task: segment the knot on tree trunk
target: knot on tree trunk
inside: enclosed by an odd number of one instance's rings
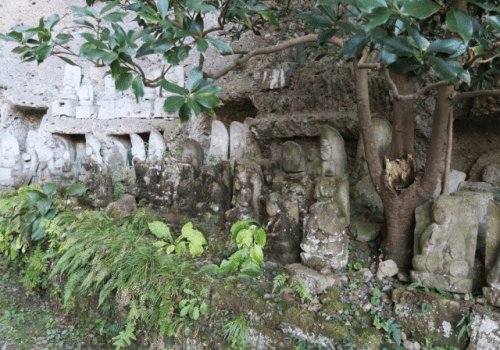
[[[415,181],[418,170],[416,161],[412,154],[408,154],[402,158],[389,161],[389,159],[384,156],[384,175],[386,175],[389,183],[396,191],[398,193],[400,193],[402,189],[407,188]]]

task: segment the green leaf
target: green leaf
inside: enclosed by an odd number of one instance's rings
[[[387,3],[383,0],[358,0],[357,2],[356,0],[357,6],[361,9],[367,11],[365,12],[369,12],[372,10],[376,8],[383,7],[387,8]]]
[[[38,225],[36,229],[32,232],[31,238],[35,241],[38,241],[44,238],[45,236],[45,228],[41,226]],[[40,219],[39,219],[40,221],[42,220]]]
[[[190,308],[189,306],[185,306],[184,309],[183,307],[180,313],[180,317],[185,317],[188,313]]]
[[[131,86],[134,79],[132,73],[127,72],[119,75],[117,79],[115,81],[115,87],[117,91],[124,91],[128,89]]]
[[[162,19],[164,19],[167,14],[169,10],[169,1],[167,0],[158,0],[157,3],[158,12],[159,12]]]
[[[72,6],[68,7],[74,12],[80,15],[84,16],[88,16],[93,18],[97,18],[97,13],[93,8],[88,6],[84,7],[81,7]]]
[[[262,228],[258,228],[254,234],[254,239],[257,245],[258,245],[262,248],[264,248],[266,243],[266,239],[267,239],[265,230]]]
[[[183,104],[179,110],[179,118],[182,124],[186,122],[190,119],[191,115],[191,110],[186,102],[185,104]]]
[[[57,183],[45,183],[43,186],[42,190],[45,195],[50,196],[55,194],[57,190]]]
[[[414,58],[401,57],[394,62],[392,64],[388,65],[388,69],[393,72],[401,74],[412,71],[416,69],[421,67],[422,65],[419,61]]]
[[[132,85],[132,89],[136,99],[137,104],[143,98],[144,94],[144,84],[142,79],[140,75],[139,75],[133,80]]]
[[[194,309],[193,307],[190,313],[190,317],[194,320],[197,320],[198,319],[200,314],[199,309],[198,307],[194,307]]]
[[[371,20],[367,23],[365,27],[365,31],[368,33],[369,32],[374,28],[379,25],[385,24],[389,18],[391,14],[390,10],[385,7],[378,7],[373,10],[371,15],[370,16]]]
[[[5,41],[9,41],[20,42],[22,39],[22,33],[21,35],[21,39],[19,39],[15,37],[8,36],[0,33],[0,39]]]
[[[333,7],[334,6],[322,5],[324,4],[319,5],[319,0],[316,6],[316,7],[328,17],[332,22],[336,22],[337,20],[337,16]]]
[[[219,273],[224,276],[227,275],[234,273],[237,271],[238,267],[232,260],[223,260],[221,263],[219,270]]]
[[[467,0],[468,3],[471,3],[484,9],[487,10],[495,12],[500,12],[500,7],[486,3],[479,2],[474,0]]]
[[[209,93],[200,93],[198,92],[193,95],[195,101],[202,106],[211,109],[220,106],[224,105],[223,104],[218,97],[213,94]]]
[[[249,248],[252,246],[253,242],[253,233],[254,232],[249,229],[244,229],[246,230],[241,230],[236,237],[236,242],[239,248],[245,247]]]
[[[187,101],[187,105],[189,109],[193,111],[195,115],[195,117],[198,117],[201,111],[201,109],[200,105],[193,100],[192,99],[188,99]]]
[[[340,57],[345,58],[353,58],[357,57],[360,52],[361,52],[368,42],[369,40],[367,37],[365,32],[362,32],[350,38],[343,46],[340,53]]]
[[[189,92],[193,92],[203,79],[202,65],[194,68],[189,72],[187,83],[188,89]]]
[[[87,43],[80,47],[80,55],[82,59],[88,58],[97,60],[98,59],[102,59],[105,64],[110,64],[110,63],[118,58],[117,54],[113,52],[104,51],[100,49],[95,49],[93,44]]]
[[[60,17],[56,14],[52,15],[51,15],[47,20],[45,24],[46,28],[50,31],[52,30],[54,26],[58,24],[60,20]]]
[[[192,12],[196,12],[200,9],[202,2],[201,0],[187,0],[186,2],[186,6],[187,6],[189,11]]]
[[[383,49],[391,53],[395,54],[399,56],[414,55],[414,51],[408,44],[405,38],[401,37],[388,37],[384,39],[383,38],[382,43]]]
[[[128,14],[127,12],[113,12],[103,17],[104,20],[111,23],[122,22],[123,20]]]
[[[419,19],[424,19],[430,16],[439,11],[441,7],[438,3],[431,0],[408,0],[404,2],[404,6],[400,9],[400,13],[404,15],[411,16],[415,17]]]
[[[121,0],[116,0],[112,2],[111,2],[105,6],[103,8],[100,12],[101,15],[109,11],[115,7],[119,5],[120,1]]]
[[[252,28],[252,23],[248,16],[240,9],[235,9],[235,11],[239,19],[244,23],[246,27],[251,28]]]
[[[452,8],[446,12],[446,25],[448,29],[453,32],[458,33],[462,36],[466,44],[469,42],[472,37],[473,31],[473,23],[471,17],[461,11],[454,8]]]
[[[457,62],[453,61],[446,61],[434,56],[432,56],[429,58],[433,68],[435,71],[437,76],[442,79],[451,81],[456,84],[458,81],[457,77],[459,68],[462,66]]]
[[[255,244],[254,244],[250,250],[250,257],[252,260],[253,261],[258,264],[261,265],[263,264],[263,259],[264,257],[262,248],[259,245]]]
[[[11,51],[11,52],[17,54],[21,54],[26,52],[30,50],[31,48],[27,46],[18,46]]]
[[[260,266],[256,263],[251,260],[244,261],[241,267],[240,274],[248,276],[252,278],[259,278],[261,274],[262,271]]]
[[[227,44],[224,42],[220,40],[214,39],[207,39],[209,38],[205,39],[216,48],[220,53],[225,54],[232,54],[233,52],[232,48]]]
[[[274,15],[267,11],[262,11],[264,12],[260,12],[260,14],[261,16],[275,27],[278,29],[280,28],[280,25],[278,20]],[[232,53],[232,50],[231,51]]]
[[[500,32],[500,16],[490,16],[489,19],[490,23],[496,30],[496,31]]]
[[[96,39],[95,38],[92,34],[86,33],[82,33],[81,36],[87,40],[89,42],[94,45],[98,48],[105,50],[107,50],[109,49],[107,45],[100,41]]]
[[[197,42],[197,49],[200,53],[205,54],[205,53],[208,48],[208,43],[205,39],[199,38]]]
[[[417,46],[420,50],[424,49],[425,48],[429,45],[429,41],[425,38],[421,36],[419,30],[413,26],[411,22],[405,19],[404,24],[404,29],[406,29]]]
[[[42,216],[45,216],[49,210],[52,204],[53,204],[53,200],[49,198],[44,198],[46,199],[41,199],[41,200],[37,202],[37,206],[38,210]]]
[[[173,242],[173,239],[171,235],[169,227],[164,223],[160,221],[155,221],[148,224],[149,229],[153,235],[154,234],[157,238],[161,239],[166,238],[171,242]]]
[[[87,189],[86,188],[83,184],[77,183],[75,183],[66,189],[65,194],[66,197],[70,197],[76,195],[81,195],[85,194]]]
[[[166,99],[164,103],[163,108],[166,112],[173,113],[180,109],[185,102],[186,100],[187,99],[183,96],[171,96]]]
[[[200,306],[200,313],[203,314],[207,314],[208,312],[208,304],[206,302],[202,302]]]
[[[438,52],[443,53],[450,55],[450,58],[457,57],[466,51],[466,46],[460,39],[454,38],[452,39],[438,39],[432,42],[427,48],[426,53],[434,53]]]
[[[163,88],[167,91],[169,91],[169,92],[182,95],[187,96],[187,95],[184,89],[174,83],[168,82],[163,80],[159,82],[162,87]]]

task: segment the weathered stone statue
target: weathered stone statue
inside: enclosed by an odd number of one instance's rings
[[[202,170],[199,180],[201,185],[201,193],[197,209],[198,214],[202,215],[209,212],[212,215],[219,215],[219,220],[217,221],[221,224],[226,222],[225,217],[225,213],[231,208],[231,189],[232,179],[229,161],[222,161],[214,165],[211,165]]]
[[[90,205],[95,208],[104,208],[112,202],[113,189],[112,178],[105,170],[103,164],[97,163],[92,157],[86,156],[82,165],[84,172],[83,179],[83,183],[86,187],[90,196],[86,199],[81,199],[88,205]]]
[[[60,94],[60,99],[55,101],[52,105],[52,114],[55,116],[60,116],[75,117],[77,103],[78,99],[77,90],[80,86],[82,74],[80,67],[67,64],[65,68],[64,75],[63,86],[62,90]]]
[[[139,135],[135,134],[131,134],[130,137],[132,146],[131,151],[132,155],[132,159],[136,158],[142,161],[146,161],[146,152],[144,142],[142,138]]]
[[[291,141],[288,141],[283,144],[282,149],[282,168],[285,173],[303,173],[305,170],[305,160],[304,153],[301,146],[295,142]]]
[[[96,162],[100,164],[103,164],[103,160],[100,151],[101,153],[101,145],[100,141],[93,135],[91,134],[87,134],[85,135],[86,141],[86,156],[90,157],[91,158]]]
[[[322,176],[330,176],[343,175],[347,173],[347,157],[344,146],[344,140],[338,131],[329,126],[323,126],[321,133],[321,147],[322,171]]]
[[[153,162],[162,161],[164,153],[166,148],[164,139],[162,134],[155,129],[151,129],[150,134],[148,146],[148,152],[147,159],[149,162]]]
[[[348,244],[349,240],[345,228],[336,215],[332,215],[333,210],[331,202],[318,202],[311,207],[309,216],[304,227],[304,236],[300,245],[303,251],[300,255],[303,264],[319,271],[326,272],[341,268],[347,265],[348,255]]]
[[[487,217],[487,222],[485,252],[485,273],[488,286],[483,288],[483,294],[491,305],[498,306],[500,307],[500,203],[499,203],[491,199],[488,204]]]
[[[17,189],[28,184],[31,179],[29,169],[25,168],[25,163],[21,155],[16,155],[15,160],[16,161],[11,171],[12,183],[12,188]]]
[[[19,144],[16,138],[10,134],[1,134],[0,153],[0,167],[5,168],[13,168],[16,163],[16,156],[20,155],[20,151]]]
[[[344,226],[348,226],[350,222],[349,190],[349,185],[348,174],[342,176],[326,177],[316,177],[313,197],[319,202],[328,202],[331,209],[331,214],[336,216]]]
[[[287,174],[280,172],[275,175],[272,182],[272,188],[273,192],[281,193],[283,195],[288,195],[297,199],[301,216],[305,216],[307,214],[309,207],[312,203],[313,197],[313,191],[314,187],[311,179],[303,173]]]
[[[177,191],[177,197],[175,203],[175,210],[180,213],[185,213],[191,215],[197,215],[196,204],[199,202],[202,190],[201,182],[195,178],[194,169],[192,165],[186,163],[181,165],[181,179],[178,186]]]
[[[299,214],[297,199],[289,196],[282,196],[278,193],[274,192],[270,194],[266,203],[266,211],[268,218],[264,225],[267,235],[267,242],[265,248],[265,254],[267,258],[285,264],[293,263],[298,261],[300,252]]]
[[[227,130],[225,126],[222,122],[218,120],[214,120],[212,123],[211,142],[209,152],[209,157],[211,156],[217,159],[222,160],[228,160],[229,142],[229,135]]]
[[[184,147],[182,151],[181,157],[181,161],[188,164],[192,165],[194,169],[196,175],[200,170],[200,169],[203,164],[204,155],[203,150],[201,146],[196,140],[188,138],[188,139],[184,140]]]
[[[250,219],[256,219],[260,221],[260,196],[262,191],[263,179],[262,171],[259,165],[253,162],[240,160],[236,164],[233,185],[233,194],[231,204],[234,207],[226,212],[227,227],[229,228],[233,223],[239,220],[243,221]]]
[[[78,91],[79,100],[80,100],[79,104],[76,108],[76,118],[93,118],[97,117],[98,113],[98,107],[94,105],[94,93],[92,85],[83,85]]]
[[[307,176],[308,176],[313,179],[317,177],[322,175],[322,162],[319,151],[317,148],[314,147],[309,150],[309,152],[307,156],[306,168],[305,168]]]
[[[104,80],[105,86],[104,93],[101,100],[98,103],[99,107],[98,118],[101,119],[113,119],[116,117],[120,117],[120,115],[117,115],[116,108],[117,110],[117,99],[116,101],[117,96],[115,88],[115,84],[113,79],[111,75],[105,75]]]
[[[455,196],[446,196],[442,195],[433,202],[427,203],[417,208],[416,213],[417,224],[415,230],[415,254],[413,260],[413,269],[411,273],[412,281],[417,282],[429,287],[436,287],[453,292],[462,293],[470,293],[472,286],[472,276],[478,229],[478,220],[476,211],[466,198]]]
[[[248,129],[245,124],[235,121],[233,121],[230,126],[229,134],[230,136],[230,158],[246,158],[246,152],[247,144],[246,140]]]

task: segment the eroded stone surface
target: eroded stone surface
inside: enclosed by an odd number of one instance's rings
[[[498,308],[494,308],[478,305],[474,305],[472,308],[474,320],[470,328],[471,329],[469,347],[468,345],[467,350],[496,350],[500,349],[500,312]]]
[[[285,173],[300,173],[305,171],[305,160],[304,153],[301,146],[295,142],[291,141],[288,141],[283,144],[282,149],[282,168]]]
[[[209,156],[216,158],[214,159],[226,160],[228,159],[229,145],[229,134],[225,126],[222,122],[218,120],[214,120],[212,123],[212,129],[210,147],[209,152]]]
[[[337,130],[329,126],[324,126],[321,131],[321,148],[320,150],[322,162],[322,176],[333,176],[346,174],[348,169],[347,164],[347,155],[345,150],[343,138]]]

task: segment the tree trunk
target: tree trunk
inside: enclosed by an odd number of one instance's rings
[[[414,100],[398,101],[394,97],[393,108],[393,125],[391,151],[389,156],[389,160],[400,159],[409,154],[414,154]],[[390,72],[391,78],[396,85],[400,94],[402,95],[411,94],[414,92],[414,87],[409,73],[401,74]]]

